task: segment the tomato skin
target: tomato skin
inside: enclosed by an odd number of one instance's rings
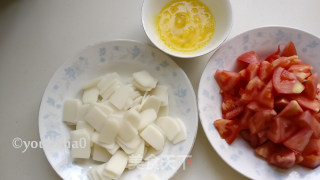
[[[270,140],[275,143],[280,143],[286,140],[290,137],[297,131],[298,127],[289,119],[284,118],[279,116],[277,116],[273,118],[270,124],[269,129],[267,135],[269,139]]]
[[[259,78],[263,81],[267,81],[271,78],[273,70],[273,66],[267,61],[262,61],[260,64],[259,71],[258,76],[259,74]]]
[[[303,125],[304,126],[311,128],[313,131],[313,133],[316,138],[320,138],[320,124],[316,119],[309,111],[306,111],[302,113],[298,118],[299,123]]]
[[[222,90],[227,92],[228,91],[232,90],[237,86],[239,82],[241,77],[240,77],[239,73],[228,71],[222,70],[224,71],[218,70],[217,70],[214,76],[215,79],[218,84]]]
[[[285,146],[294,151],[301,152],[303,151],[309,142],[310,138],[311,137],[313,132],[312,130],[308,128],[304,128],[288,139],[283,143]]]
[[[246,108],[245,109],[239,121],[239,125],[241,130],[243,129],[247,129],[248,128],[248,124],[249,120],[252,116],[252,115],[255,113],[250,110]]]
[[[280,51],[280,45],[278,45],[277,51],[270,55],[264,60],[270,62],[271,62],[279,58],[280,56],[279,57]]]
[[[219,119],[219,120],[214,121],[214,125],[218,131],[221,137],[221,138],[225,139],[228,144],[230,145],[235,140],[238,135],[240,131],[239,125],[234,121],[232,120],[223,119]]]
[[[318,78],[318,74],[316,73],[307,78],[307,81],[305,83],[305,91],[304,91],[307,97],[311,99],[314,99],[316,97],[317,93]]]
[[[247,52],[241,55],[237,58],[237,61],[242,63],[245,64],[259,63],[260,61],[260,60],[257,54],[253,51],[248,51],[250,52]]]
[[[259,104],[260,104],[268,108],[273,109],[274,107],[274,100],[273,85],[271,79],[266,86],[264,88],[259,95],[258,100]]]
[[[300,105],[301,107],[312,111],[316,113],[319,112],[320,108],[320,102],[315,100],[310,99],[306,97],[299,95],[295,95],[297,96],[291,96],[291,98],[296,100]]]
[[[279,146],[271,141],[270,141],[266,142],[267,143],[261,145],[256,148],[255,149],[255,153],[256,155],[261,157],[265,159],[267,159],[275,152],[278,147],[279,149]]]
[[[311,169],[313,169],[317,168],[320,164],[320,155],[319,155],[309,154],[311,155],[307,155],[303,156],[303,161],[299,164],[301,165]]]
[[[238,106],[240,107],[237,107],[230,111],[225,114],[225,118],[228,119],[233,119],[240,115],[244,110],[244,107],[242,106]]]
[[[269,164],[276,166],[283,169],[288,169],[294,166],[295,162],[295,153],[289,149],[283,147],[283,148],[278,149],[277,151],[270,155],[270,157],[268,159]]]
[[[301,64],[302,64],[302,60],[297,58],[299,57],[297,56],[293,56],[289,57],[281,57],[276,60],[275,60],[271,63],[273,67],[273,68],[280,67],[286,68],[286,69],[292,66],[292,65]]]
[[[260,146],[259,142],[259,138],[258,135],[254,134],[251,134],[250,131],[246,130],[242,130],[241,132],[240,130],[240,134],[243,139],[248,142],[248,143],[252,148],[256,148],[259,144]]]
[[[249,122],[249,129],[252,134],[255,134],[262,131],[262,130],[267,129],[270,122],[275,115],[276,117],[276,113],[273,109],[271,110],[265,110],[256,112],[250,119]]]
[[[283,97],[280,97],[282,98],[276,100],[274,104],[275,108],[278,112],[283,110],[289,103],[289,100],[287,98]]]
[[[285,47],[281,55],[282,56],[288,57],[290,56],[297,55],[297,52],[294,44],[291,40]]]
[[[296,100],[291,100],[287,106],[279,113],[279,116],[286,117],[295,117],[301,114],[302,112],[303,114],[303,110],[300,106]]]
[[[263,87],[264,84],[257,76],[255,77],[251,80],[249,82],[246,87],[245,91],[244,92],[241,96],[240,100],[243,102],[247,102],[245,103],[252,101],[255,96],[257,95],[259,90]]]
[[[303,91],[305,87],[298,81],[294,74],[291,73],[287,71],[283,68],[281,67],[276,68],[273,75],[273,81],[272,79],[273,85],[274,87],[278,94],[299,94]]]

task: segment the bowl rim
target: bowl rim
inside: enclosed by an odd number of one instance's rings
[[[223,36],[220,41],[212,46],[212,47],[205,51],[201,51],[200,53],[192,54],[181,54],[173,53],[176,51],[171,52],[167,51],[161,47],[160,46],[154,39],[147,29],[146,27],[145,14],[145,10],[144,12],[145,6],[145,1],[149,1],[147,0],[143,0],[143,2],[141,8],[141,13],[142,25],[145,33],[147,34],[148,38],[152,43],[152,44],[163,52],[171,56],[177,57],[180,58],[193,58],[205,55],[211,52],[213,52],[217,50],[226,40],[229,36],[233,26],[233,13],[232,6],[230,0],[222,0],[225,1],[227,6],[226,6],[229,11],[230,17],[228,23],[227,29],[223,35]]]
[[[199,83],[197,95],[198,105],[198,111],[200,122],[205,134],[207,139],[209,142],[211,146],[216,152],[218,155],[224,162],[225,163],[234,170],[242,175],[250,179],[253,178],[248,175],[250,174],[246,174],[237,169],[236,168],[233,164],[228,163],[225,159],[226,158],[219,153],[218,153],[215,147],[212,142],[209,138],[208,131],[205,130],[206,127],[204,123],[204,116],[202,111],[200,107],[200,99],[199,97],[201,96],[200,87],[202,80],[203,82],[205,78],[204,76],[204,72],[210,62],[216,54],[218,52],[222,49],[220,48],[224,46],[227,44],[231,41],[236,38],[244,35],[244,34],[263,29],[271,29],[278,28],[285,29],[302,32],[309,35],[314,37],[320,40],[320,37],[317,36],[307,31],[292,27],[283,25],[268,25],[266,26],[262,26],[250,29],[242,32],[229,39],[221,45],[209,59],[206,64],[201,75],[201,77]]]

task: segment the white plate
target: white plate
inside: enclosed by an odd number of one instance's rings
[[[187,140],[176,145],[172,145],[168,141],[162,154],[153,160],[147,165],[138,169],[127,171],[121,176],[121,179],[139,179],[145,174],[153,173],[158,176],[165,179],[171,178],[181,165],[185,162],[185,158],[191,150],[196,136],[198,122],[198,118],[195,94],[191,84],[185,73],[166,55],[157,49],[134,41],[112,41],[91,46],[82,51],[73,58],[65,62],[55,73],[48,85],[43,96],[39,113],[39,126],[40,136],[44,151],[48,160],[57,173],[64,179],[88,179],[87,174],[88,169],[97,164],[92,161],[79,161],[75,162],[71,157],[67,144],[71,128],[62,122],[63,101],[68,98],[80,98],[81,90],[81,86],[90,80],[105,74],[113,72],[117,72],[124,78],[128,78],[134,72],[142,70],[147,70],[163,84],[169,87],[169,115],[180,118],[185,123],[187,130]]]
[[[302,179],[307,180],[316,179],[320,179],[320,168],[313,170],[297,166],[289,170],[281,170],[271,166],[265,161],[255,156],[252,148],[241,138],[237,138],[233,144],[229,146],[219,135],[213,124],[214,121],[222,118],[221,113],[221,96],[219,92],[220,89],[213,77],[214,74],[217,69],[234,70],[236,63],[236,58],[243,53],[251,50],[256,51],[259,56],[263,58],[276,51],[278,44],[283,48],[289,41],[293,41],[296,46],[298,55],[303,59],[305,63],[311,64],[314,68],[314,72],[320,72],[320,39],[308,33],[295,29],[283,27],[263,27],[246,32],[235,37],[224,44],[221,47],[211,58],[203,72],[199,86],[198,95],[198,105],[201,122],[204,130],[211,144],[220,156],[233,168],[247,177],[254,179],[266,179],[270,180],[275,179],[288,179],[297,180]]]

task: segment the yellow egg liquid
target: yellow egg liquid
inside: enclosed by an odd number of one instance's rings
[[[166,4],[162,9],[157,17],[157,30],[160,36],[160,39],[170,48],[177,51],[184,52],[191,52],[199,49],[203,47],[210,41],[213,36],[215,29],[215,20],[213,15],[210,10],[205,4],[198,0],[173,0]]]

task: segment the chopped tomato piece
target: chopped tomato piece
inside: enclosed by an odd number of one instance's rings
[[[267,109],[261,106],[257,102],[253,101],[249,102],[251,103],[248,103],[246,107],[250,110],[253,111],[257,112],[260,111]]]
[[[307,155],[303,156],[303,160],[300,164],[303,166],[313,169],[317,168],[320,164],[320,155],[309,154],[311,155]]]
[[[295,163],[298,164],[302,162],[304,158],[303,157],[301,153],[295,152],[296,159]]]
[[[275,115],[276,117],[276,112],[273,110],[262,110],[264,111],[259,111],[255,113],[255,115],[250,118],[249,123],[249,129],[252,134],[255,134],[262,131],[262,130],[267,129],[270,122]]]
[[[247,68],[246,69],[242,69],[239,73],[242,79],[246,81],[246,83],[248,82],[256,76],[257,76],[257,73],[258,75],[260,65],[259,64],[255,64],[255,63],[253,64],[249,64]]]
[[[283,143],[285,146],[294,151],[302,152],[304,150],[308,143],[313,132],[312,130],[308,128],[304,128],[288,139]]]
[[[303,111],[303,110],[300,106],[296,100],[292,100],[279,114],[279,116],[286,117],[294,117],[300,115]]]
[[[291,73],[281,67],[278,67],[275,71],[273,75],[273,85],[276,90],[279,94],[299,94],[304,90],[304,86],[298,81],[294,74]]]
[[[276,117],[272,119],[267,135],[269,139],[275,143],[280,143],[286,140],[290,137],[297,131],[298,127],[292,121],[282,117],[276,116]]]
[[[224,93],[223,96],[222,109],[222,113],[225,114],[228,112],[229,112],[238,107],[241,106],[241,103],[239,98],[231,95],[227,93]]]
[[[268,141],[268,142],[262,145],[258,146],[255,150],[255,154],[265,159],[269,158],[276,150],[276,149],[280,147],[279,146],[271,141]]]
[[[313,133],[316,138],[320,138],[320,124],[316,119],[309,111],[306,111],[304,112],[300,115],[298,119],[300,123],[304,124],[303,125],[308,127],[312,129],[313,131]]]
[[[244,111],[244,112],[241,117],[239,121],[240,130],[241,129],[247,129],[248,127],[248,122],[250,118],[251,118],[254,113],[250,110],[246,108]]]
[[[225,114],[225,118],[228,119],[233,119],[237,117],[238,116],[243,112],[244,108],[243,106],[238,106],[240,107],[237,107],[230,111]]]
[[[295,55],[297,55],[297,52],[295,46],[291,40],[285,47],[281,55],[281,56],[285,56],[287,57]]]
[[[271,155],[270,156],[268,159],[268,162],[272,165],[276,166],[280,168],[287,169],[293,167],[293,166],[295,163],[295,153],[289,149],[284,147],[280,149],[279,149]]]
[[[303,96],[292,96],[292,99],[295,99],[300,105],[301,106],[306,109],[312,110],[314,112],[319,112],[320,108],[320,102],[316,100],[313,100]]]
[[[275,60],[271,63],[273,67],[274,68],[279,67],[288,68],[293,65],[298,64],[302,64],[302,60],[297,58],[299,57],[297,56],[293,56],[289,57],[280,57],[279,59]]]
[[[316,138],[311,138],[309,142],[305,148],[303,152],[303,155],[307,155],[312,154],[320,155],[320,139],[318,138],[314,139]]]
[[[225,139],[228,144],[233,144],[231,143],[235,140],[239,133],[240,129],[238,124],[234,121],[232,120],[221,119],[214,121],[214,125],[218,131],[221,137],[221,138]]]
[[[249,51],[251,52],[247,52],[239,56],[237,59],[238,62],[241,62],[245,64],[259,63],[260,61],[259,57],[258,56],[254,51]]]
[[[245,92],[244,90],[244,94],[241,95],[241,101],[244,102],[248,102],[252,100],[257,94],[259,90],[263,87],[264,84],[257,76],[255,77],[251,80],[249,82],[246,87]]]
[[[273,66],[267,61],[262,61],[260,64],[259,72],[258,74],[260,79],[264,81],[268,81],[271,78],[273,70]]]
[[[274,107],[274,103],[273,86],[272,81],[269,81],[269,82],[264,88],[261,92],[258,98],[258,102],[262,105],[268,108],[273,109]]]
[[[246,141],[248,142],[251,147],[256,148],[259,144],[259,139],[258,135],[250,133],[250,131],[246,130],[242,130],[240,133],[241,137]]]
[[[287,98],[283,97],[280,97],[282,98],[276,100],[274,104],[275,108],[278,112],[283,110],[289,103],[289,100]]]
[[[237,86],[239,82],[241,77],[240,77],[239,73],[228,71],[222,70],[224,71],[218,70],[217,70],[214,76],[218,84],[223,91],[228,91],[232,90]]]
[[[318,78],[318,74],[316,73],[307,78],[307,81],[305,83],[305,91],[304,91],[307,97],[311,98],[309,99],[314,99],[316,96],[317,92]]]
[[[279,56],[280,52],[280,45],[278,45],[277,51],[270,55],[265,59],[266,61],[271,62],[281,57]]]

